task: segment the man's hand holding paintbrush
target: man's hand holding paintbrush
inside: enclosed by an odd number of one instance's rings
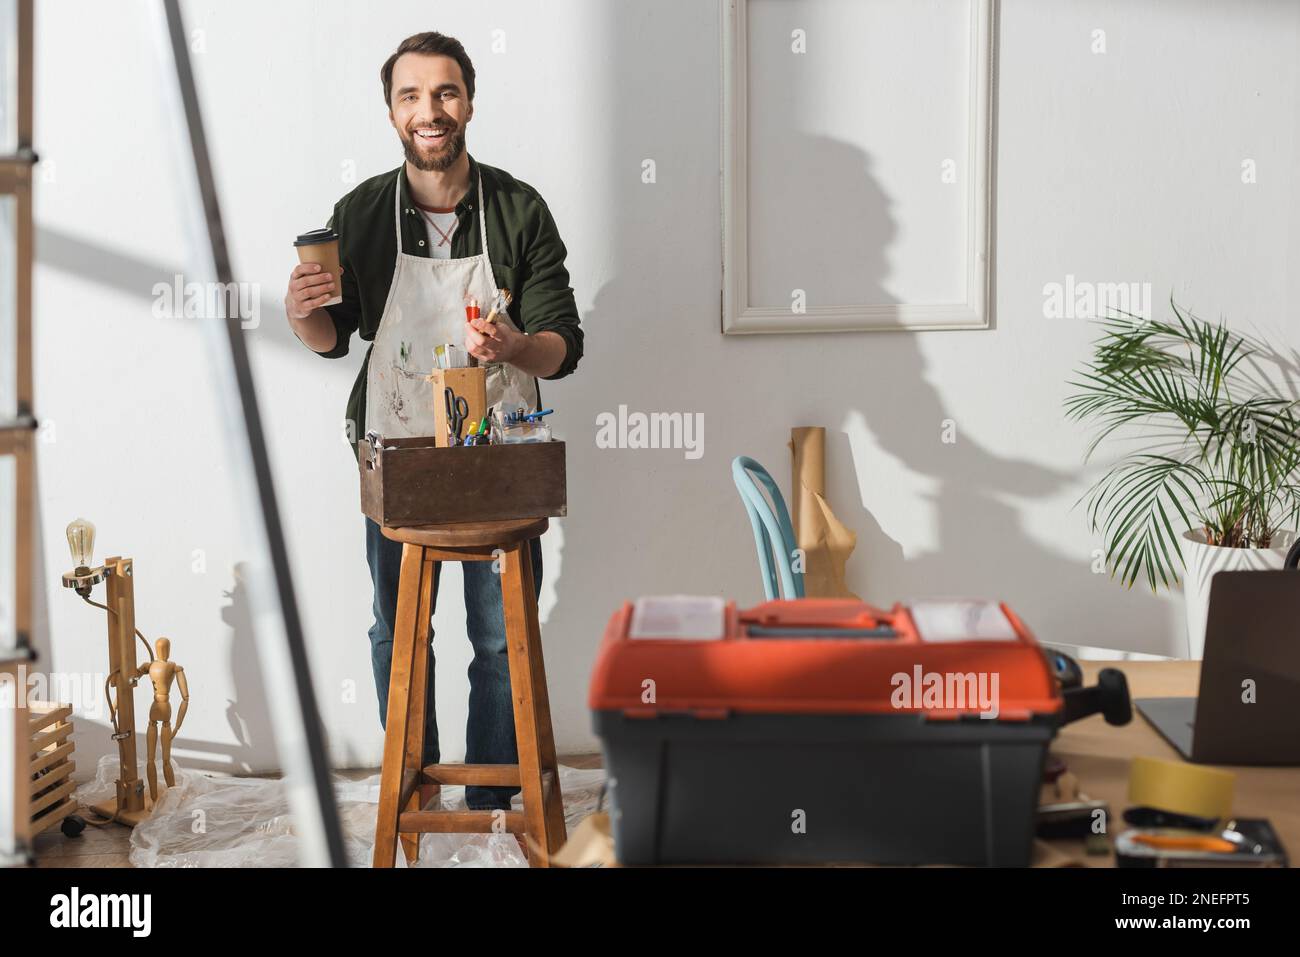
[[[554,374],[563,362],[567,351],[565,340],[555,332],[544,331],[529,335],[519,332],[509,320],[506,311],[512,299],[510,291],[500,289],[484,317],[472,317],[475,310],[472,306],[468,308],[465,329],[465,346],[468,353],[483,363],[507,362],[536,377],[546,377]]]

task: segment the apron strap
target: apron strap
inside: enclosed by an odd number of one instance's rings
[[[481,232],[481,246],[483,254],[489,265],[490,272],[490,258],[488,255],[488,249],[486,223],[486,211],[483,199],[483,193],[481,171],[479,171],[478,178],[478,204]],[[496,284],[494,278],[492,283]]]
[[[398,174],[395,185],[394,208],[394,218],[396,242],[397,251],[399,256],[402,254],[402,236],[401,223],[402,219],[400,201],[401,192],[400,189],[401,180],[404,173],[404,165],[399,167]]]
[[[404,173],[404,164],[399,170],[395,185],[394,204],[394,216],[396,247],[399,255],[403,252],[402,243],[400,189],[401,180]],[[486,213],[483,198],[481,170],[478,175],[477,190],[481,240],[481,245],[485,258],[491,259],[487,255],[488,249],[486,223]]]

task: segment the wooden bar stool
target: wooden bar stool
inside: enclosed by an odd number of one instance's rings
[[[399,836],[408,862],[418,861],[418,840],[421,833],[486,833],[501,829],[533,839],[527,850],[530,866],[549,866],[550,855],[563,846],[566,834],[535,597],[535,587],[528,543],[548,528],[547,518],[382,529],[383,536],[403,544],[373,863],[374,867],[393,867]],[[435,561],[501,561],[501,584],[519,764],[474,765],[438,764],[422,766],[430,624]],[[429,809],[443,784],[521,787],[523,811],[457,810]]]

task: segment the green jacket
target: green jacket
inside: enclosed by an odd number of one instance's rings
[[[559,370],[547,379],[560,379],[574,371],[583,353],[583,335],[565,261],[567,252],[547,205],[534,188],[499,169],[479,163],[470,157],[470,189],[456,207],[458,225],[452,237],[451,258],[471,257],[482,253],[477,208],[477,175],[481,173],[492,269],[497,283],[514,294],[508,313],[516,326],[527,334],[552,330],[567,342],[567,354]],[[359,333],[362,340],[373,342],[388,294],[396,261],[393,193],[400,167],[360,183],[337,203],[328,224],[339,233],[342,275],[342,303],[326,307],[337,330],[337,343],[331,351],[316,353],[329,359],[348,355],[352,334]],[[427,228],[403,177],[401,201],[403,248],[407,254],[429,257]],[[364,418],[367,376],[370,348],[348,398],[345,415],[354,456],[366,429]]]

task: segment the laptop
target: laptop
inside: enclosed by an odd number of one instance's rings
[[[1218,572],[1212,579],[1199,691],[1197,698],[1146,698],[1133,701],[1136,707],[1153,728],[1187,759],[1193,762],[1238,765],[1300,765],[1300,574],[1292,570]]]

